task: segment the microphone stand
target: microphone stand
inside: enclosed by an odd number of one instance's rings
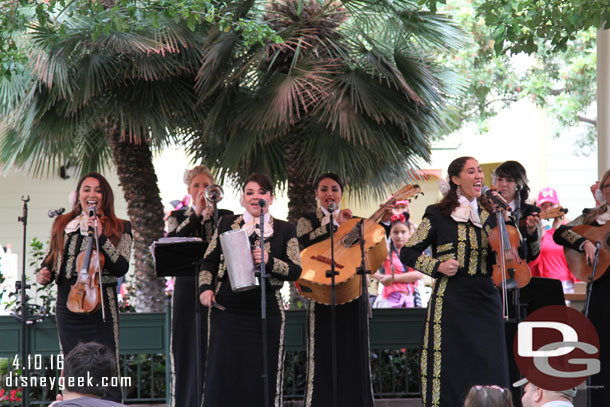
[[[265,216],[263,208],[267,205],[262,198],[259,202],[260,212],[260,219],[259,223],[260,231],[260,240],[261,256],[260,269],[258,273],[260,278],[261,296],[261,309],[262,331],[262,344],[263,370],[264,400],[264,407],[269,407],[269,390],[268,361],[267,324],[266,301],[266,281],[267,277],[265,269],[264,248],[264,220]]]
[[[597,267],[598,267],[599,254],[601,246],[601,242],[595,242],[596,249],[595,253],[595,257],[592,269],[592,274],[588,282],[585,304],[585,306],[583,310],[583,314],[588,318],[589,307],[590,303],[590,299]],[[587,407],[592,407],[591,386],[591,375],[589,375],[586,380],[587,390]]]
[[[218,200],[217,196],[212,194],[210,198],[211,203],[212,201],[213,209],[213,215],[214,223],[212,229],[212,231],[213,233],[218,222],[219,215],[218,214],[217,202]]]
[[[336,328],[336,287],[335,276],[340,273],[335,271],[334,248],[334,227],[333,210],[328,209],[330,217],[329,221],[331,252],[331,269],[326,271],[326,277],[331,279],[331,344],[332,366],[332,406],[336,407],[338,394],[337,387],[337,357],[336,355],[337,351]]]
[[[196,372],[197,394],[197,405],[199,406],[202,400],[203,382],[203,367],[201,363],[202,356],[201,347],[202,340],[201,329],[201,313],[202,315],[201,305],[199,299],[199,291],[198,287],[199,281],[199,276],[202,266],[202,260],[194,262],[196,272],[194,277],[195,281],[194,288],[195,286],[195,319],[196,341],[195,353],[196,359]],[[216,195],[212,194],[209,199],[212,203],[213,207],[213,215],[212,234],[213,236],[218,223],[218,212],[217,203],[218,199]],[[205,238],[205,232],[202,232],[202,238]],[[205,231],[205,228],[201,229]]]
[[[15,282],[16,290],[20,290],[21,311],[21,315],[17,314],[16,309],[13,315],[20,321],[21,335],[21,359],[22,375],[29,383],[29,368],[28,363],[29,359],[28,344],[28,334],[27,325],[35,322],[29,321],[28,308],[26,293],[26,289],[31,287],[26,281],[26,253],[27,243],[26,236],[28,212],[28,207],[27,203],[31,200],[28,195],[20,197],[23,202],[23,216],[18,217],[18,222],[23,222],[23,242],[22,265],[22,270],[21,281]],[[29,388],[24,386],[22,391],[21,404],[24,407],[29,407]]]
[[[364,245],[364,219],[361,219],[357,225],[359,236],[359,243],[361,254],[361,265],[357,268],[357,272],[361,277],[361,294],[359,299],[360,303],[358,308],[359,310],[359,335],[358,339],[360,346],[361,358],[361,391],[363,406],[366,406],[367,392],[366,388],[367,386],[365,374],[368,370],[367,365],[369,362],[368,351],[369,353],[368,338],[368,320],[365,320],[365,316],[372,319],[372,312],[368,298],[368,283],[367,274],[371,274],[371,271],[366,269],[366,261]],[[366,344],[366,349],[363,345]]]

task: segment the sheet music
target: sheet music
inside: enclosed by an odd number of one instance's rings
[[[149,248],[151,254],[153,258],[155,274],[157,273],[157,266],[156,268],[157,261],[155,253],[155,248],[159,246],[167,246],[176,244],[187,243],[203,243],[202,239],[198,237],[163,237],[156,241],[151,244]]]

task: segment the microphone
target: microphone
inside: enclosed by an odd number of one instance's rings
[[[89,207],[88,208],[88,214],[89,218],[93,218],[97,216],[96,212],[96,208],[95,206],[91,206]],[[90,226],[88,229],[88,234],[89,236],[93,236],[95,232],[94,229],[94,227]]]
[[[265,207],[267,203],[266,202],[263,198],[259,199],[258,204],[261,209]]]
[[[48,213],[47,212],[49,218],[53,218],[65,212],[65,208],[62,207],[55,210],[49,210]]]
[[[332,203],[329,203],[328,207],[328,211],[332,213],[333,212],[337,209],[337,204],[334,202],[330,202]]]
[[[481,192],[503,209],[505,210],[509,210],[510,206],[503,200],[494,195],[491,190],[488,186],[483,186],[481,190]]]

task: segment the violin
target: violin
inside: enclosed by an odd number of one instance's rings
[[[87,248],[85,252],[81,252],[77,258],[77,265],[78,273],[77,280],[71,287],[67,302],[67,308],[72,312],[82,314],[87,314],[97,311],[103,304],[101,289],[101,273],[103,269],[105,260],[103,255],[93,248],[93,243],[95,238],[97,244],[97,234],[95,228],[90,228],[87,239]],[[95,217],[95,206],[89,209],[89,217]]]
[[[539,214],[539,217],[544,220],[549,219],[553,219],[561,217],[568,213],[568,209],[560,206],[556,206],[558,207],[553,207],[543,211]]]
[[[556,206],[558,207],[553,207],[546,210],[540,212],[538,215],[542,220],[560,218],[564,216],[564,215],[568,213],[568,209],[560,206]],[[526,219],[521,219],[519,222],[520,227],[525,227],[526,223]]]
[[[506,320],[508,317],[506,295],[507,288],[521,288],[528,284],[531,278],[531,271],[526,261],[520,258],[518,252],[518,248],[520,244],[520,234],[516,227],[510,225],[506,225],[502,209],[496,212],[498,225],[492,229],[488,236],[489,243],[496,256],[497,263],[493,267],[493,281],[495,285],[502,288],[504,317]]]

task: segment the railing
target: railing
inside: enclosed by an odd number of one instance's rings
[[[371,364],[373,376],[373,388],[376,398],[395,398],[416,397],[420,395],[418,362],[419,348],[426,309],[375,309],[370,324]],[[120,355],[121,375],[132,382],[124,388],[127,404],[148,403],[166,403],[168,394],[169,382],[169,370],[165,362],[169,349],[169,321],[165,313],[121,313],[120,318]],[[57,356],[59,349],[54,318],[50,317],[42,323],[29,327],[29,340],[32,358],[32,373],[39,378],[46,377],[47,385],[30,388],[31,406],[46,406],[54,399],[57,387],[51,390],[48,382],[59,374],[51,363]],[[303,398],[306,379],[306,346],[307,328],[305,311],[299,310],[286,312],[286,352],[284,390],[284,400],[298,400]],[[0,400],[17,387],[7,387],[7,377],[4,373],[10,372],[15,355],[19,355],[20,335],[20,325],[14,318],[0,315],[0,389],[5,389],[5,393],[0,395]],[[19,405],[19,402],[0,401],[1,406]]]

